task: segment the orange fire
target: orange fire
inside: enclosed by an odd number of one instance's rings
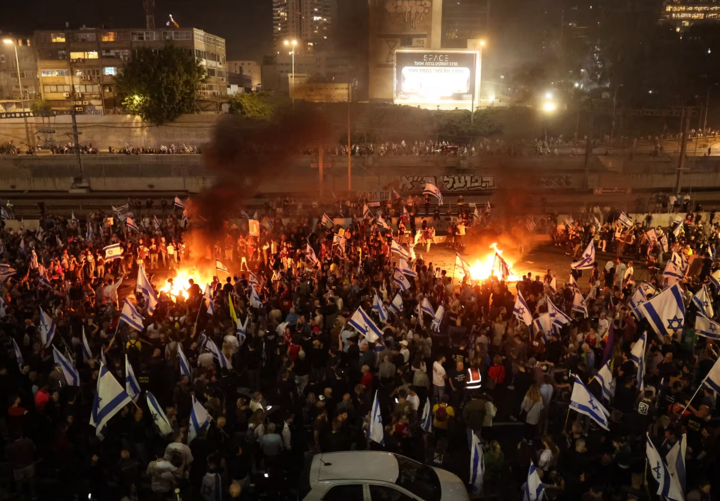
[[[485,280],[494,275],[498,277],[498,270],[494,269],[495,253],[502,255],[503,251],[497,248],[497,243],[493,243],[490,247],[494,252],[486,256],[482,261],[478,260],[470,267],[470,274],[474,280]],[[513,282],[520,281],[522,277],[519,277],[512,272],[513,263],[504,258],[510,270],[510,274],[506,280],[508,282]]]
[[[195,269],[180,269],[172,280],[173,280],[172,285],[168,280],[164,286],[159,288],[159,292],[164,292],[169,295],[174,303],[177,297],[181,297],[187,299],[188,294],[187,291],[190,287],[189,280],[191,279],[196,283],[204,290],[206,284],[210,284],[214,278],[204,276]]]

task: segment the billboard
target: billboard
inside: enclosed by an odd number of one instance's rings
[[[395,54],[394,85],[394,103],[428,107],[471,109],[473,101],[477,101],[476,77],[479,69],[479,53],[475,51],[461,50],[434,50],[398,49]]]

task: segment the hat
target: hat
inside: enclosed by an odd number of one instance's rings
[[[407,346],[408,344],[409,343],[405,340],[401,340],[399,343],[400,345]]]
[[[533,368],[535,367],[537,362],[535,358],[530,358],[527,362],[527,366],[531,368]]]

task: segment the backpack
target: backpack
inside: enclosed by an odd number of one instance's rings
[[[435,414],[435,419],[439,422],[444,422],[446,421],[448,416],[446,408],[446,405],[440,405],[437,410]]]

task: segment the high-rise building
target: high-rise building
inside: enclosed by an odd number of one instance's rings
[[[443,2],[442,25],[442,48],[467,48],[467,40],[486,38],[489,24],[490,6],[491,0],[448,0]]]
[[[332,27],[337,15],[337,9],[336,0],[273,0],[273,39],[276,53],[281,53],[284,49],[284,41],[289,40],[297,40],[298,44],[295,50],[299,53],[310,52],[330,48],[332,40]]]
[[[16,35],[0,33],[0,112],[15,112],[23,110],[23,103],[26,111],[30,110],[30,103],[40,96],[37,63],[31,38]],[[18,62],[20,67],[18,76]]]
[[[672,24],[681,29],[689,27],[693,24],[713,22],[716,23],[720,22],[720,4],[714,1],[690,0],[672,0],[664,2],[663,9],[661,15],[661,22]]]

